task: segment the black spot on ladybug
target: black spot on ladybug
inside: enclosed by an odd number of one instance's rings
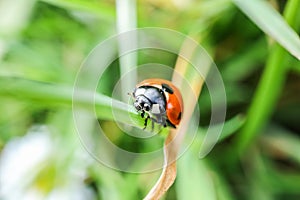
[[[163,89],[167,92],[171,94],[175,93],[174,92],[172,88],[167,84],[163,83],[162,86]]]
[[[181,118],[181,114],[183,113],[180,112],[177,118],[177,120],[180,120]]]
[[[166,121],[167,125],[171,127],[176,129],[176,126],[175,125],[171,123],[169,119],[166,119]]]

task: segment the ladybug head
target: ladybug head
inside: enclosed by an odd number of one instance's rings
[[[134,103],[134,107],[135,107],[137,111],[144,110],[142,111],[147,111],[147,112],[151,110],[152,104],[148,99],[143,96],[137,96]]]

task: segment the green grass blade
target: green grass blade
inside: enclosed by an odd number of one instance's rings
[[[119,65],[120,75],[121,77],[120,82],[123,95],[122,96],[122,100],[126,100],[127,96],[128,96],[126,91],[131,91],[132,87],[133,89],[137,83],[137,72],[136,68],[137,64],[137,52],[131,52],[127,54],[123,55],[126,50],[129,46],[133,49],[137,49],[137,33],[133,32],[126,37],[119,37],[118,41],[119,59],[120,64]],[[137,4],[135,0],[116,0],[116,7],[117,15],[116,22],[118,33],[120,34],[127,31],[133,30],[137,28],[137,11],[136,4]]]
[[[267,121],[271,115],[276,104],[278,98],[282,89],[288,69],[287,64],[289,57],[288,53],[280,46],[276,44],[273,47],[269,57],[266,64],[266,68],[263,73],[250,108],[247,116],[247,120],[241,132],[236,139],[237,148],[239,153],[242,153],[253,140],[260,131]],[[293,26],[297,26],[298,21],[296,19],[299,13],[299,8],[300,0],[291,0],[287,5],[285,9],[285,17],[289,23]],[[293,6],[297,6],[296,8]]]
[[[229,59],[229,61],[225,63],[224,68],[221,68],[222,71],[221,71],[224,82],[233,82],[240,81],[250,76],[249,75],[249,74],[253,74],[257,69],[260,65],[257,64],[259,63],[263,63],[267,55],[267,43],[264,37],[251,45],[246,46],[241,50],[239,54],[234,55],[233,57]],[[228,99],[228,94],[227,97]]]
[[[218,142],[222,141],[227,138],[234,134],[235,133],[243,126],[245,122],[245,118],[244,116],[239,114],[232,118],[226,121],[223,128],[222,132],[218,141]]]
[[[114,7],[100,1],[95,2],[95,1],[75,0],[40,0],[40,1],[71,11],[81,11],[89,13],[94,14],[99,17],[106,20],[111,21],[114,19],[115,15]]]
[[[275,152],[281,152],[281,155],[283,155],[287,157],[287,158],[296,162],[300,165],[300,153],[299,155],[300,149],[300,137],[295,133],[285,129],[282,127],[278,126],[272,124],[272,125],[268,126],[265,132],[271,133],[273,134],[265,134],[261,139],[261,140],[266,148],[273,150]]]
[[[210,173],[207,165],[205,160],[201,160],[197,159],[196,155],[191,153],[193,152],[190,149],[179,159],[178,164],[178,173],[176,182],[176,186],[177,198],[180,200],[188,199],[191,200],[203,199],[210,200],[216,200],[216,189],[214,186],[213,178]]]
[[[261,0],[233,0],[234,3],[262,30],[276,40],[280,44],[289,52],[297,58],[300,59],[300,40],[298,35],[286,22],[279,13],[268,4],[267,1]],[[300,1],[291,1],[292,6],[290,7],[297,11],[300,6]],[[287,22],[289,19],[287,15]]]
[[[137,124],[132,124],[136,122],[142,126],[143,122],[142,118],[132,109],[128,108],[128,105],[120,101],[114,100],[107,96],[100,94],[99,93],[95,94],[95,101],[93,98],[94,93],[86,90],[76,91],[76,97],[73,97],[73,87],[61,85],[57,85],[48,83],[33,81],[20,78],[0,77],[0,85],[3,87],[0,87],[0,97],[10,97],[37,102],[41,105],[50,106],[48,105],[63,106],[68,106],[70,107],[75,103],[81,107],[92,111],[95,109],[96,114],[98,118],[102,119],[111,120],[115,120],[124,123],[135,125]],[[112,109],[119,114],[117,120],[113,114]],[[128,113],[132,117],[135,122],[132,122],[128,117]]]

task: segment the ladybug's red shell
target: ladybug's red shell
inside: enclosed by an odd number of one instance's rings
[[[161,79],[146,79],[138,84],[136,87],[150,86],[158,88],[164,91],[164,92],[166,99],[166,114],[169,121],[174,125],[178,125],[180,122],[183,111],[183,102],[181,94],[178,88],[171,82],[167,80]],[[165,87],[163,86],[170,88],[171,92],[165,91],[163,87]]]

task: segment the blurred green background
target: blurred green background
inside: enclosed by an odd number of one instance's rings
[[[70,96],[63,94],[72,94],[72,87],[81,64],[92,49],[100,42],[117,33],[117,14],[126,17],[129,13],[116,13],[116,2],[111,0],[102,1],[98,0],[0,0],[0,193],[0,199],[142,199],[155,183],[161,171],[143,174],[123,173],[106,167],[94,160],[81,145],[74,126]],[[136,14],[137,27],[160,27],[172,29],[190,36],[203,45],[215,62],[222,75],[227,95],[227,112],[225,128],[220,141],[206,158],[199,160],[198,155],[202,137],[197,137],[193,144],[178,161],[178,176],[174,184],[163,199],[300,199],[300,64],[298,60],[287,53],[263,32],[261,27],[252,22],[231,0],[190,0],[186,1],[174,0],[138,0],[136,6]],[[158,140],[137,144],[136,140],[124,135],[115,123],[99,116],[99,121],[104,129],[109,130],[108,138],[121,147],[137,152],[148,151],[162,146],[164,135]],[[294,7],[286,11],[287,3],[292,1],[271,0],[266,4],[282,15],[284,11],[288,12],[285,17],[294,29],[299,30],[300,12],[299,1],[293,1]],[[210,123],[210,96],[205,86],[199,100],[201,113],[200,132]],[[119,77],[118,67],[114,67],[106,72],[99,89],[101,93],[110,96],[115,82]],[[174,65],[177,56],[152,52],[138,58],[140,63],[155,62]],[[261,9],[257,14],[258,19],[265,20]],[[94,125],[87,120],[82,123],[89,127]],[[113,65],[118,66],[118,60]]]

